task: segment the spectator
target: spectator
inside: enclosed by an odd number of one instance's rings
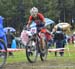
[[[2,38],[7,46],[7,42],[5,33],[3,29],[3,23],[4,17],[0,16],[0,38],[1,40]]]
[[[10,30],[9,28],[6,34],[7,40],[7,47],[10,48],[11,48],[12,40],[14,39],[14,35],[10,32]],[[9,52],[9,56],[13,56],[13,53],[11,52]]]
[[[56,48],[64,48],[65,46],[65,41],[66,43],[65,39],[65,35],[60,27],[59,26],[57,30],[54,34],[54,40],[56,44]],[[62,49],[59,53],[60,56],[63,56],[64,52],[64,49]],[[55,56],[57,56],[57,52],[55,52]]]
[[[75,33],[74,31],[72,37],[71,35],[72,42],[74,45],[75,48]]]

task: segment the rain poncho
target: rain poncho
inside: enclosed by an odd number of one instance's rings
[[[3,19],[4,19],[1,15],[0,18],[0,38],[4,40],[7,46],[7,42],[5,33],[3,29]]]

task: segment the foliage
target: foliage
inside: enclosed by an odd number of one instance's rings
[[[20,27],[22,30],[22,26],[27,23],[28,18],[30,14],[29,13],[30,8],[34,6],[38,7],[39,11],[40,12],[44,14],[44,16],[54,20],[57,22],[60,17],[61,17],[61,19],[65,17],[66,18],[66,21],[71,21],[71,18],[74,17],[75,17],[75,12],[74,14],[75,9],[74,8],[75,4],[74,0],[68,0],[70,1],[66,0],[0,0],[0,15],[4,16],[5,17],[5,21],[4,25],[7,26],[12,26],[16,28],[18,30],[20,30]],[[64,15],[65,13],[65,16]]]

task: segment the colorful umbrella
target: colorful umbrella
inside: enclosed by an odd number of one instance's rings
[[[57,23],[59,24],[55,25],[55,28],[60,27],[63,29],[71,28],[71,25],[68,23]]]
[[[16,32],[16,30],[12,27],[6,27],[3,29],[6,33],[7,32],[9,28],[10,32]]]
[[[62,28],[62,29],[65,33],[69,33],[70,31],[71,25],[68,23],[63,23],[65,22],[61,23],[58,23],[58,24],[54,26],[53,31],[56,31],[58,27]]]

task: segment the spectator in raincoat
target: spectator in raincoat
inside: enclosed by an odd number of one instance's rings
[[[1,40],[2,38],[7,46],[7,41],[5,33],[3,29],[3,23],[4,17],[0,16],[0,38]]]

